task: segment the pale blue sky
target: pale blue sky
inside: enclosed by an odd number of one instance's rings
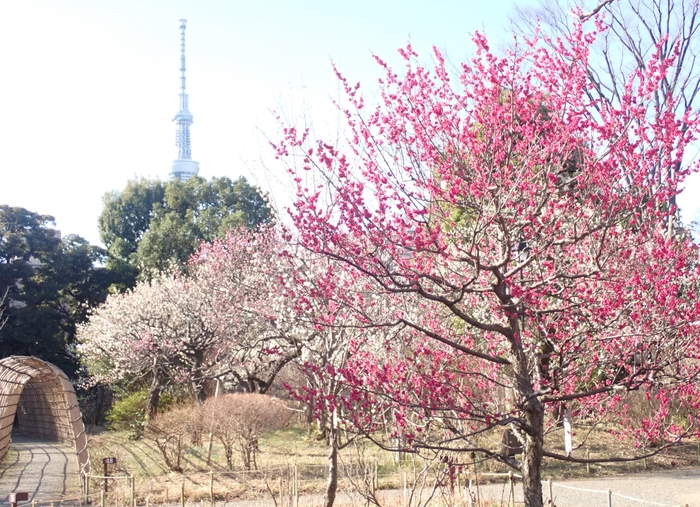
[[[409,40],[428,63],[432,44],[444,51],[450,61],[458,62],[472,53],[470,34],[482,27],[495,45],[507,43],[513,0],[478,1],[366,0],[343,1],[283,0],[236,1],[232,0],[5,0],[0,3],[1,28],[0,95],[3,101],[0,140],[3,178],[0,187],[0,202],[55,216],[62,233],[77,233],[94,243],[100,242],[96,224],[105,191],[123,189],[128,179],[138,176],[166,178],[175,154],[173,117],[178,110],[179,18],[187,19],[188,92],[193,116],[192,151],[202,176],[244,176],[273,193],[278,204],[286,201],[283,188],[274,182],[276,175],[262,171],[260,161],[272,158],[264,134],[275,135],[276,129],[270,109],[282,109],[289,114],[306,108],[320,130],[335,117],[331,99],[337,95],[337,83],[330,66],[331,58],[351,81],[360,81],[371,97],[379,71],[370,54],[395,62],[396,49]],[[697,183],[683,201],[688,210],[700,207]]]

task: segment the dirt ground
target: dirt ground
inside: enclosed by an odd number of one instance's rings
[[[552,489],[555,507],[608,507],[608,490],[612,490],[612,507],[642,507],[646,505],[656,505],[700,507],[700,468],[661,471],[623,476],[612,476],[600,478],[554,481]],[[484,485],[479,488],[480,499],[487,505],[509,505],[509,489],[506,482]],[[277,505],[270,499],[235,502],[216,502],[217,507],[273,507]],[[380,500],[393,507],[405,505],[403,490],[389,490],[378,493]],[[299,507],[316,507],[321,505],[322,496],[317,495],[307,495],[300,498]],[[339,507],[358,506],[365,505],[364,501],[341,494],[336,503]],[[522,505],[522,492],[520,484],[515,484],[516,504]],[[462,493],[454,499],[454,505],[469,505]],[[544,499],[549,499],[548,485],[544,485]],[[476,487],[471,491],[476,497]]]

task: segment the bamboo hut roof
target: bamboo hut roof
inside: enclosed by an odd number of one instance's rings
[[[84,424],[73,386],[64,373],[57,367],[52,364],[31,356],[11,356],[0,360],[0,460],[4,457],[9,447],[12,430],[33,437],[74,443],[80,470],[87,472],[89,467],[89,457]]]

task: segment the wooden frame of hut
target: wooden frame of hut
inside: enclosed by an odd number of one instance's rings
[[[83,473],[89,473],[89,456],[85,429],[73,385],[59,368],[52,364],[31,356],[11,356],[0,360],[0,460],[4,457],[9,449],[11,432],[15,432],[31,437],[74,444],[79,470]]]

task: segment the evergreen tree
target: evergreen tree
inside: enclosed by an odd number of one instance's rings
[[[244,177],[234,181],[226,177],[214,178],[210,181],[195,176],[185,182],[177,180],[167,181],[139,179],[130,181],[122,192],[110,192],[104,196],[104,207],[99,219],[99,226],[101,237],[109,252],[108,266],[123,273],[122,287],[133,287],[137,277],[147,279],[183,266],[202,241],[209,241],[239,227],[254,229],[271,221],[273,213],[265,197],[257,187],[250,185]]]
[[[1,308],[7,323],[0,331],[0,354],[4,357],[12,355],[32,355],[56,364],[70,376],[77,374],[79,364],[73,352],[76,325],[86,320],[89,309],[103,302],[106,297],[108,288],[114,281],[114,273],[108,269],[94,267],[105,260],[106,250],[91,245],[79,236],[69,235],[61,240],[59,232],[50,227],[54,221],[53,217],[32,212],[20,207],[0,205],[0,293],[6,295]]]

